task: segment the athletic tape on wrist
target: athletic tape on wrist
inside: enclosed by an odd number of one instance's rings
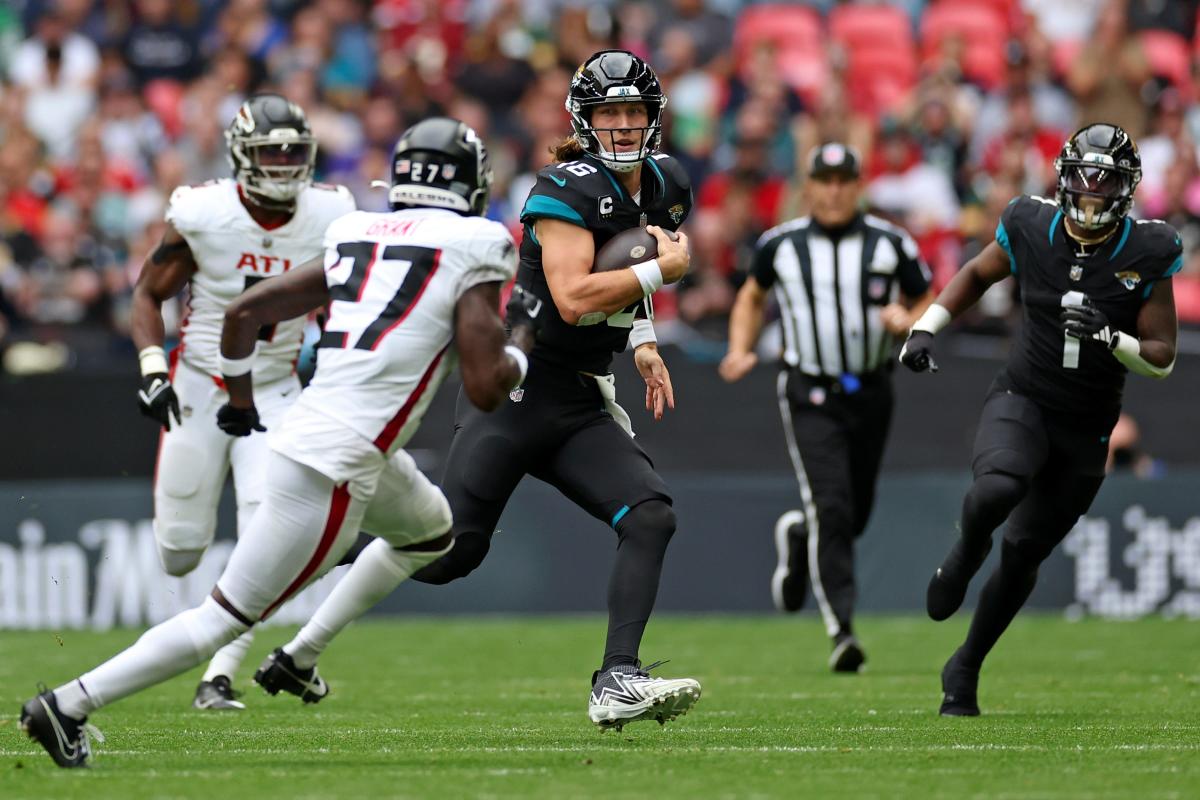
[[[505,352],[516,363],[519,373],[519,377],[511,388],[515,388],[521,385],[525,379],[528,369],[528,358],[525,352],[519,348],[513,345],[506,345]]]
[[[168,373],[169,369],[164,350],[161,346],[150,346],[141,350],[138,355],[139,359],[140,370],[143,377],[154,374]]]
[[[950,312],[939,304],[933,303],[912,326],[912,331],[923,331],[935,335],[949,324],[952,318]]]
[[[634,319],[628,341],[631,348],[635,349],[645,344],[657,342],[656,334],[651,320],[647,319]]]
[[[257,344],[255,348],[248,356],[237,359],[228,358],[222,353],[219,357],[219,368],[222,374],[228,377],[237,377],[248,374],[252,371],[257,354]]]
[[[662,287],[664,280],[656,258],[648,261],[637,264],[630,267],[636,276],[643,291],[644,296],[650,295]]]

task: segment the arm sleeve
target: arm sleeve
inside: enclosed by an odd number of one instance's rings
[[[189,186],[179,186],[171,193],[164,215],[165,221],[174,227],[185,238],[196,231],[196,223],[194,209],[194,189]]]
[[[539,219],[547,218],[559,220],[587,228],[584,209],[588,209],[587,200],[572,182],[580,179],[563,170],[547,168],[539,174],[521,212],[520,222],[531,224]]]
[[[898,260],[897,273],[900,288],[905,297],[912,299],[922,296],[930,287],[932,277],[930,269],[921,257],[915,240],[906,232],[902,231],[896,243]]]
[[[1175,229],[1166,223],[1156,222],[1143,223],[1163,227],[1161,242],[1161,247],[1156,249],[1160,252],[1156,257],[1156,269],[1161,270],[1156,278],[1147,281],[1142,293],[1142,300],[1148,299],[1156,283],[1160,280],[1169,279],[1182,270],[1184,258],[1181,238]]]

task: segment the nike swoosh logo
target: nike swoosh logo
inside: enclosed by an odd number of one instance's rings
[[[52,728],[55,734],[60,751],[67,759],[73,759],[77,757],[77,745],[69,740],[61,726],[57,718],[45,700],[39,697],[38,699],[51,723]]]
[[[550,179],[556,183],[560,188],[565,187],[566,183],[566,179],[562,178],[553,175],[549,175]]]

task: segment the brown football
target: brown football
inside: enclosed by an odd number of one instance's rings
[[[642,227],[634,227],[616,234],[596,253],[592,272],[603,272],[627,268],[633,265],[656,258],[658,254],[657,239]],[[673,240],[678,240],[678,234],[664,228],[664,232]]]

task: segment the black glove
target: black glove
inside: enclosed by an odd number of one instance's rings
[[[153,373],[143,377],[143,386],[138,392],[139,408],[142,414],[160,423],[168,432],[171,428],[171,416],[173,415],[177,424],[181,424],[181,415],[179,401],[170,381],[167,373]]]
[[[928,371],[932,373],[938,372],[938,367],[932,356],[933,334],[920,330],[912,330],[901,351],[899,359],[902,364],[915,372],[921,372]]]
[[[542,312],[544,305],[542,300],[524,289],[519,285],[514,285],[512,292],[506,307],[506,318],[510,329],[520,326],[526,326],[534,336],[541,330],[544,319]]]
[[[1080,339],[1095,339],[1109,345],[1111,337],[1108,320],[1105,314],[1093,305],[1086,302],[1082,304],[1065,306],[1060,316],[1060,326],[1067,335]]]
[[[217,426],[228,435],[242,437],[249,436],[253,431],[266,432],[266,428],[260,422],[258,413],[255,407],[245,408],[238,408],[226,403],[217,412]]]

